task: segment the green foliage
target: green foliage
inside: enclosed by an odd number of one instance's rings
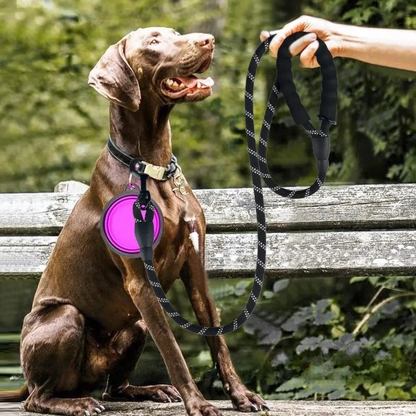
[[[182,32],[205,31],[214,33],[217,39],[216,57],[209,74],[217,81],[213,97],[201,103],[178,106],[172,114],[173,146],[190,183],[195,187],[249,186],[244,130],[243,101],[246,69],[261,29],[279,27],[302,12],[351,24],[414,29],[416,22],[413,5],[405,0],[385,1],[366,0],[350,2],[343,0],[309,2],[298,0],[287,5],[280,0],[257,2],[242,1],[196,0],[190,3],[184,0],[155,2],[144,0],[138,3],[130,0],[103,1],[83,1],[54,0],[53,7],[45,8],[40,0],[15,3],[30,5],[0,9],[0,37],[2,44],[0,63],[0,77],[5,81],[0,84],[0,139],[1,191],[32,191],[51,190],[58,181],[72,179],[88,182],[96,159],[104,145],[108,130],[107,102],[86,85],[88,73],[108,46],[139,26],[161,25],[174,27]],[[340,82],[339,125],[333,131],[331,164],[328,178],[333,181],[354,182],[413,181],[416,177],[416,154],[413,148],[416,137],[414,94],[415,90],[415,74],[338,59],[337,64]],[[269,154],[271,172],[278,182],[294,185],[310,183],[315,177],[315,163],[309,140],[292,122],[287,108],[281,99],[273,126]],[[294,59],[294,69],[298,91],[311,115],[318,112],[320,85],[319,70],[301,70]],[[255,98],[256,126],[260,125],[266,97],[274,78],[275,66],[272,58],[266,57],[262,62],[256,86]]]
[[[0,164],[3,168],[0,191],[29,191],[52,190],[55,184],[61,180],[73,179],[88,182],[96,159],[104,145],[108,134],[108,103],[87,85],[88,73],[109,45],[118,41],[122,36],[138,27],[155,26],[174,27],[181,32],[204,31],[215,33],[217,39],[216,59],[209,73],[218,82],[213,97],[199,104],[178,106],[172,115],[173,147],[190,182],[195,187],[247,185],[249,176],[242,176],[240,166],[248,163],[242,134],[244,77],[250,54],[258,38],[258,25],[250,25],[252,14],[258,7],[246,2],[243,7],[235,0],[225,3],[213,0],[208,4],[199,0],[190,5],[185,1],[171,1],[155,2],[144,0],[138,3],[131,0],[76,2],[55,0],[53,8],[35,7],[20,7],[4,9],[0,16],[0,38],[2,42],[2,55],[0,61],[0,77],[6,81],[0,84],[0,100],[2,111],[0,121]],[[252,28],[243,33],[240,24]],[[204,13],[195,13],[198,8]]]
[[[413,288],[413,281],[407,277],[352,278],[341,284],[333,297],[320,299],[305,306],[289,308],[279,306],[288,294],[290,287],[277,281],[274,285],[276,290],[265,291],[253,318],[248,321],[244,328],[248,334],[256,336],[258,345],[266,353],[261,363],[252,363],[258,389],[269,399],[306,399],[403,400],[416,399],[416,376],[412,370],[414,359],[416,332],[416,323],[414,316],[416,305],[416,293]],[[354,299],[355,295],[345,296],[345,287],[356,293],[367,293],[364,304]],[[247,297],[248,289],[243,299]]]

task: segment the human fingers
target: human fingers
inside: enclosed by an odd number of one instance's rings
[[[272,56],[276,56],[278,48],[279,48],[285,39],[285,37],[281,32],[280,30],[271,31],[267,31],[263,30],[260,34],[260,40],[263,41],[270,37],[271,35],[275,35],[274,36],[270,45],[269,45]],[[273,45],[273,50],[272,52],[271,45]]]
[[[300,62],[301,66],[305,68],[314,68],[319,66],[315,55],[319,47],[319,42],[316,40],[312,42],[299,54]]]
[[[277,56],[277,52],[279,48],[283,42],[286,38],[294,33],[298,32],[305,31],[308,24],[306,16],[300,16],[300,17],[287,24],[279,31],[278,36],[275,37],[270,44],[270,51],[273,56]]]
[[[317,37],[318,36],[314,33],[308,33],[292,43],[289,48],[289,50],[292,56],[296,56],[300,54],[306,48],[311,44],[316,41]]]

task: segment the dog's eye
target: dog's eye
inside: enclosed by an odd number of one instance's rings
[[[151,45],[154,44],[159,44],[160,43],[157,39],[153,39],[150,43]]]

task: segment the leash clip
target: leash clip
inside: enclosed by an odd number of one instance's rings
[[[135,190],[137,185],[138,185],[137,180],[135,185],[133,182],[131,181],[133,181],[133,177],[134,177],[133,173],[130,173],[128,182],[128,186],[131,190]]]

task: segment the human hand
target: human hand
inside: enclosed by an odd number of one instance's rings
[[[278,49],[286,38],[292,34],[300,31],[311,32],[292,43],[289,49],[293,57],[299,55],[301,67],[312,68],[319,67],[315,54],[319,46],[317,39],[317,35],[326,44],[333,57],[342,56],[342,42],[341,38],[337,33],[337,26],[335,23],[322,19],[309,16],[302,16],[297,19],[287,24],[280,30],[278,30],[270,45],[270,51],[272,56],[276,57]],[[263,41],[271,35],[268,31],[262,31],[259,38]]]

